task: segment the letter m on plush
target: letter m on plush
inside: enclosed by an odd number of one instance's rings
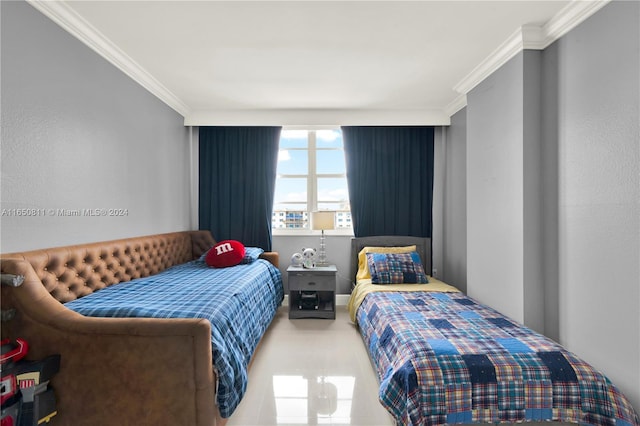
[[[216,254],[219,255],[229,252],[234,250],[230,242],[225,242],[224,244],[220,244],[215,246]]]
[[[232,266],[234,266],[240,263],[245,255],[245,248],[243,244],[235,240],[225,240],[219,242],[210,249],[206,256],[205,260],[207,264],[212,267],[221,268]]]

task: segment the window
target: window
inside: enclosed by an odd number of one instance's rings
[[[342,135],[339,129],[310,130],[284,130],[281,134],[279,149],[278,164],[272,219],[272,229],[277,232],[277,230],[309,230],[309,212],[320,210],[336,211],[336,229],[352,229],[349,203]]]

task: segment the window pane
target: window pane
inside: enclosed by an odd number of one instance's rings
[[[330,202],[334,204],[341,204],[340,209],[349,210],[348,199],[348,190],[346,178],[318,178],[317,183],[318,203],[325,203]]]
[[[317,174],[346,174],[344,152],[341,150],[318,150],[316,154],[317,164]]]
[[[343,228],[352,228],[352,222],[351,215],[350,211],[349,211],[340,210],[336,211],[336,217],[335,221],[336,225],[336,228],[340,229]]]
[[[343,203],[337,202],[319,202],[318,205],[318,211],[341,211],[345,208],[344,207]]]
[[[311,130],[283,130],[281,134],[272,223],[273,229],[309,229],[309,211],[318,210],[331,210],[336,212],[336,227],[351,229],[351,225],[342,134],[339,129]],[[315,172],[311,175],[308,163],[314,157],[316,161]],[[314,151],[310,150],[310,140],[315,140]],[[311,185],[311,193],[307,193],[307,185]],[[330,175],[343,176],[339,178],[326,177]]]
[[[306,229],[308,226],[308,217],[306,205],[294,207],[292,209],[274,210],[272,217],[272,229]]]
[[[280,149],[295,148],[308,148],[308,132],[305,130],[282,130],[279,145]]]
[[[308,172],[308,150],[288,150],[280,148],[278,159],[277,172],[279,175],[290,174],[302,174],[306,175]]]
[[[307,178],[278,178],[276,182],[274,200],[275,205],[290,203],[290,202],[303,203],[306,205],[307,199]]]
[[[341,131],[337,130],[317,130],[316,133],[316,142],[317,148],[342,148],[343,144]]]
[[[274,199],[274,205],[272,217],[272,229],[303,229],[307,227],[308,220],[307,215],[307,178],[280,178],[276,180],[276,185]]]

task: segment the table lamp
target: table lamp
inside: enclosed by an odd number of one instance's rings
[[[320,245],[319,256],[317,266],[327,266],[328,264],[326,258],[325,242],[325,238],[324,231],[329,230],[335,229],[335,212],[331,211],[316,211],[311,213],[311,221],[313,230],[322,230]]]

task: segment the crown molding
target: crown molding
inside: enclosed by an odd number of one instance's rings
[[[611,0],[572,0],[543,26],[525,25],[516,31],[458,83],[453,88],[457,93],[466,94],[481,82],[521,51],[527,49],[540,50],[544,49],[606,5]]]
[[[587,1],[573,0],[543,26],[543,31],[545,38],[545,43],[543,48],[545,48],[577,26],[595,13],[612,0],[597,0]]]
[[[479,64],[456,85],[452,88],[457,92],[462,94],[466,94],[477,85],[525,48],[525,36],[539,35],[541,31],[535,31],[532,25],[526,28],[523,26],[517,30],[499,46],[485,59]],[[529,42],[529,44],[536,44],[537,40],[533,42]]]
[[[29,0],[25,0],[32,6],[108,61],[184,117],[190,114],[189,107],[136,62],[78,14],[65,1]]]
[[[444,112],[450,117],[452,116],[462,109],[467,106],[467,98],[466,94],[461,94],[458,96],[444,108]]]

